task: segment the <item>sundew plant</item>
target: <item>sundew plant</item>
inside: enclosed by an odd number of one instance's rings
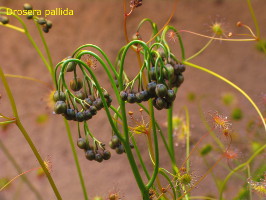
[[[50,112],[60,118],[66,127],[62,131],[67,135],[80,184],[81,192],[84,199],[100,200],[107,199],[111,200],[128,199],[126,193],[103,191],[106,195],[93,196],[89,193],[95,189],[86,187],[86,181],[94,182],[94,179],[85,180],[79,160],[87,160],[88,166],[100,163],[103,165],[115,156],[126,157],[131,170],[126,176],[133,176],[139,191],[134,199],[155,200],[181,199],[188,200],[193,199],[220,200],[227,199],[227,189],[232,187],[229,182],[233,177],[237,179],[238,186],[231,195],[233,199],[266,199],[266,177],[265,150],[266,146],[265,139],[266,124],[265,120],[266,108],[260,109],[256,102],[237,84],[223,76],[203,66],[196,64],[192,60],[198,57],[216,41],[237,43],[252,42],[262,54],[266,54],[266,43],[261,34],[257,19],[250,0],[240,2],[248,7],[255,27],[254,31],[242,21],[234,22],[243,32],[239,34],[225,30],[223,23],[217,22],[210,25],[208,34],[195,32],[172,26],[171,21],[176,12],[178,1],[166,2],[172,5],[170,16],[163,26],[159,27],[153,19],[145,18],[140,21],[133,36],[128,33],[129,18],[142,10],[138,9],[145,7],[145,1],[141,0],[124,1],[117,2],[122,8],[123,26],[121,30],[124,34],[125,44],[117,52],[117,56],[114,61],[105,53],[104,48],[93,44],[92,38],[88,39],[88,43],[76,48],[56,64],[52,60],[53,56],[50,51],[45,39],[53,34],[53,23],[45,17],[34,14],[32,5],[26,2],[22,8],[30,14],[23,16],[13,13],[7,13],[11,8],[0,6],[0,32],[7,28],[25,36],[36,51],[50,75],[52,91],[50,95],[51,103]],[[186,105],[181,105],[183,116],[178,115],[173,111],[180,98],[178,93],[186,78],[191,75],[185,69],[192,68],[216,78],[231,87],[234,92],[243,96],[257,114],[256,119],[244,125],[253,135],[244,157],[236,148],[235,139],[234,120],[241,120],[244,112],[239,108],[233,108],[230,116],[214,109],[205,111],[198,102],[198,111],[190,111]],[[10,162],[16,169],[17,175],[13,177],[0,173],[0,193],[12,193],[19,179],[27,186],[37,199],[48,199],[35,186],[28,175],[31,171],[37,171],[39,176],[46,176],[56,199],[67,199],[64,195],[64,190],[59,190],[53,177],[53,172],[65,166],[53,168],[51,158],[42,158],[41,149],[33,141],[23,122],[23,116],[19,113],[16,102],[20,100],[13,97],[13,91],[9,84],[13,78],[44,84],[41,80],[27,76],[4,73],[2,60],[0,66],[1,87],[0,100],[11,105],[12,115],[5,114],[0,108],[0,124],[2,132],[12,126],[17,126],[38,162],[39,167],[23,171],[15,155],[11,154],[4,138],[0,138],[0,149],[5,157],[3,162]],[[187,56],[187,48],[183,42],[183,35],[207,39],[206,44],[193,55]],[[100,113],[104,113],[105,121],[109,127],[108,135],[109,141],[103,141],[95,128],[95,121]],[[200,112],[199,123],[204,125],[205,131],[197,134],[196,140],[191,129],[190,112]],[[230,107],[236,99],[234,93],[223,94],[222,100],[225,105]],[[216,191],[205,194],[209,184],[203,181],[210,176],[215,185]],[[35,25],[41,39],[33,38],[27,27],[31,23]],[[102,83],[103,76],[97,72],[98,68],[103,71],[111,87],[107,87]],[[129,59],[137,59],[133,76],[128,63]],[[202,166],[193,166],[195,156],[201,160]],[[191,93],[188,97],[191,102],[195,100],[196,94]],[[215,169],[222,170],[223,178],[217,175]],[[27,199],[24,193],[16,199]],[[177,145],[176,140],[182,140],[184,145]],[[266,96],[262,95],[262,103],[266,104]],[[45,121],[45,116],[40,116],[39,121]],[[146,40],[147,30],[152,34]],[[164,158],[160,156],[162,152],[166,152]],[[177,54],[172,49],[179,49]],[[159,120],[164,116],[166,121]],[[31,87],[39,87],[33,83]],[[204,170],[196,171],[197,167]],[[17,48],[24,48],[18,45]]]

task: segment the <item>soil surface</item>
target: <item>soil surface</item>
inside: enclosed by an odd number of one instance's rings
[[[53,23],[53,27],[45,37],[55,64],[73,53],[75,49],[84,44],[92,43],[102,48],[114,63],[118,50],[125,44],[123,28],[123,1],[108,0],[52,1],[37,1],[29,0],[35,9],[50,10],[57,8],[74,10],[74,16],[47,16]],[[26,80],[7,77],[8,81],[12,90],[22,122],[40,153],[45,158],[50,155],[52,164],[52,175],[64,200],[83,199],[82,193],[77,172],[62,117],[53,114],[47,102],[51,88],[44,84]],[[247,100],[234,89],[215,77],[197,69],[187,67],[185,74],[185,81],[179,89],[174,109],[174,115],[184,115],[183,107],[187,106],[190,116],[191,124],[192,146],[207,131],[199,114],[199,103],[204,113],[216,110],[228,116],[232,107],[225,106],[221,101],[221,95],[230,92],[234,94],[237,100],[234,105],[242,109],[245,115],[241,121],[232,123],[236,134],[235,145],[245,156],[245,148],[250,142],[245,128],[247,121],[253,118],[258,118],[256,112]],[[263,109],[261,95],[265,93],[266,55],[260,52],[255,48],[256,42],[241,42],[213,41],[207,49],[199,56],[190,61],[196,64],[205,67],[232,81],[243,89]],[[209,27],[216,22],[221,22],[225,28],[225,33],[242,34],[250,33],[244,28],[235,27],[236,22],[241,21],[249,26],[255,32],[255,27],[246,2],[239,0],[179,0],[176,11],[170,24],[174,26],[179,30],[187,30],[207,35],[213,35]],[[119,192],[121,199],[136,200],[141,199],[140,193],[131,171],[125,154],[117,155],[113,150],[111,159],[101,163],[87,161],[83,152],[77,148],[78,157],[84,177],[89,198],[99,195],[106,199],[109,193]],[[51,85],[51,79],[47,70],[25,35],[13,30],[0,26],[0,64],[6,74],[12,74],[33,77]],[[4,129],[0,129],[0,138],[24,171],[38,167],[38,163],[21,133],[16,126],[12,125]],[[135,10],[128,20],[128,36],[134,34],[140,21],[144,18],[151,18],[161,28],[169,17],[173,6],[173,1],[145,0],[142,6]],[[32,200],[36,198],[25,183],[18,177],[8,189],[0,193],[0,200],[18,199],[23,200]],[[91,130],[99,140],[107,144],[111,137],[111,128],[103,111],[88,123]],[[186,32],[181,32],[186,52],[187,58],[199,51],[209,40]],[[56,199],[46,178],[37,178],[36,171],[28,172],[27,177],[45,199],[50,200]],[[208,175],[192,193],[197,196],[208,195],[218,198],[218,193],[212,178]],[[261,30],[261,38],[266,37],[266,12],[266,4],[264,0],[252,0]],[[1,150],[0,153],[0,177],[6,177],[11,178],[17,176],[17,171]],[[2,84],[0,82],[0,112],[8,116],[12,116],[12,111]],[[233,179],[228,184],[224,199],[232,199],[245,180]],[[192,157],[192,168],[198,176],[202,175],[207,169],[199,155],[196,151]],[[137,68],[137,59],[131,52],[126,62],[126,71],[134,75]],[[95,72],[100,77],[101,84],[110,92],[111,87],[103,70],[98,63]],[[137,139],[146,162],[150,164],[145,137],[140,135]],[[170,170],[170,161],[160,141],[160,161],[162,166]],[[41,46],[41,40],[33,23],[22,17],[25,21],[34,40]],[[24,2],[20,0],[16,1],[0,0],[0,5],[16,9],[21,9]],[[185,159],[184,146],[180,141],[176,148],[177,160],[180,164]],[[147,23],[140,32],[146,42],[151,32],[150,28]],[[70,122],[73,137],[75,142],[78,137],[76,122]],[[221,178],[229,172],[222,167],[218,167],[213,170]],[[158,120],[161,124],[165,123],[166,112],[156,112]],[[180,55],[178,42],[172,44],[173,52]],[[193,92],[196,96],[196,101],[189,102],[187,96]],[[41,123],[36,120],[41,115],[48,116],[47,121]],[[220,156],[218,151],[209,159],[213,162]],[[15,18],[11,18],[9,23],[20,26]],[[213,140],[207,138],[201,145],[209,142],[214,144]],[[140,117],[139,113],[135,112],[136,118]],[[134,106],[129,109],[138,109]],[[254,199],[259,198],[254,194]],[[247,155],[244,160],[251,155]]]

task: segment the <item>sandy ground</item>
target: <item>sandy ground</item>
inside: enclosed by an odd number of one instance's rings
[[[51,16],[47,18],[53,22],[53,27],[50,33],[46,35],[47,43],[51,50],[54,64],[71,54],[78,47],[83,44],[92,43],[101,47],[113,62],[119,49],[125,42],[123,31],[123,8],[122,1],[95,0],[83,1],[30,1],[35,9],[69,8],[74,10],[74,16]],[[66,132],[61,117],[52,114],[52,110],[48,107],[46,100],[50,90],[45,86],[25,80],[8,78],[11,87],[15,98],[22,121],[42,156],[46,157],[50,154],[53,165],[52,175],[64,200],[82,199],[83,197]],[[266,62],[265,55],[255,50],[255,42],[224,42],[214,41],[204,53],[191,61],[219,73],[241,87],[261,106],[260,101],[261,94],[266,92],[265,82]],[[223,82],[205,73],[193,68],[187,68],[185,75],[185,81],[178,93],[174,111],[177,115],[185,104],[190,111],[192,142],[206,131],[198,113],[197,103],[189,103],[186,96],[193,91],[201,101],[203,111],[218,110],[226,114],[231,111],[221,103],[221,94],[232,91],[238,97],[237,105],[245,112],[243,122],[234,122],[234,128],[239,135],[240,149],[247,145],[244,121],[257,115],[255,111],[245,98]],[[255,30],[247,5],[244,1],[186,0],[180,0],[178,7],[171,24],[181,30],[187,30],[210,35],[209,26],[216,21],[223,22],[228,32],[239,33],[246,33],[245,29],[235,27],[236,21],[241,21],[248,25]],[[84,176],[89,197],[100,195],[106,198],[110,192],[119,191],[123,199],[141,199],[126,156],[113,153],[110,160],[102,163],[90,162],[86,160],[82,151],[78,150],[79,159]],[[1,46],[0,63],[5,73],[30,76],[51,84],[50,77],[42,62],[25,36],[1,26],[0,31],[0,42]],[[11,126],[7,131],[0,130],[0,137],[11,153],[25,171],[38,166],[37,162],[24,138],[15,126]],[[145,0],[143,6],[136,10],[128,20],[128,33],[132,36],[140,20],[147,17],[153,19],[161,28],[169,17],[172,7],[173,1]],[[36,199],[32,192],[18,178],[8,190],[0,193],[0,200],[18,199],[23,200]],[[91,129],[99,139],[106,143],[110,140],[111,134],[110,124],[106,123],[106,118],[102,112],[89,123]],[[187,57],[192,55],[205,45],[208,40],[203,38],[186,33],[182,33]],[[55,197],[46,179],[38,179],[35,172],[31,172],[26,176],[36,186],[45,199],[53,200]],[[253,5],[258,18],[261,29],[262,37],[265,36],[266,27],[262,25],[266,20],[265,10],[266,6],[264,0],[253,0]],[[0,177],[16,177],[17,172],[1,151],[0,153]],[[198,187],[193,194],[212,195],[218,195],[214,184],[208,176]],[[0,83],[0,93],[2,97],[0,101],[0,112],[11,117],[12,113],[5,93]],[[0,5],[18,9],[22,9],[23,1],[16,1],[0,0]],[[192,162],[192,167],[200,174],[206,170],[201,159],[196,156]],[[239,183],[234,180],[229,183],[229,189],[226,198],[231,200],[236,184],[239,188],[243,182]],[[37,43],[42,44],[32,23],[27,21],[29,29]],[[45,124],[36,124],[36,117],[41,114],[46,114],[50,117]],[[147,149],[144,138],[140,135],[139,139],[141,152],[147,157]],[[161,163],[169,169],[169,160],[165,155],[165,151],[161,147]],[[178,162],[184,161],[182,146],[177,147]],[[134,71],[136,64],[134,56],[127,69],[130,73]],[[74,139],[78,137],[76,123],[70,123]],[[157,113],[159,121],[163,124],[165,114]],[[102,84],[110,91],[110,84],[102,78]],[[174,52],[178,52],[178,44],[172,44]],[[102,69],[95,69],[99,75],[104,77]],[[142,31],[145,33],[150,27],[146,26]],[[12,17],[11,23],[18,24]],[[222,176],[224,172],[219,172]]]

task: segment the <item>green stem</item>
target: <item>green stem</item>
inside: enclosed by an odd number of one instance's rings
[[[130,165],[136,180],[139,188],[141,191],[144,200],[149,199],[148,189],[151,185],[150,184],[155,180],[154,173],[148,184],[149,187],[146,187],[144,184],[140,174],[130,147],[129,144],[129,134],[127,122],[126,111],[125,106],[125,102],[121,100],[120,96],[119,98],[118,98],[121,110],[122,119],[123,123],[123,130],[125,137],[125,142],[124,140],[125,145],[125,149],[127,154]],[[149,50],[147,46],[144,42],[140,41],[131,41],[125,48],[122,54],[121,59],[119,75],[119,88],[121,92],[124,89],[123,82],[124,62],[126,54],[131,45],[137,44],[141,44],[145,51],[146,54]],[[145,58],[147,58],[147,55],[144,55]],[[153,171],[156,172],[156,169]],[[147,60],[149,61],[149,57]],[[153,122],[153,126],[155,126],[154,124]],[[157,168],[157,172],[158,174],[158,170]],[[156,129],[152,130],[155,131],[155,130]]]
[[[170,187],[172,190],[174,197],[174,199],[177,199],[175,189],[173,188],[175,188],[172,183],[170,179],[167,174],[163,171],[164,170],[160,168],[159,171],[160,174],[164,176],[168,183],[169,183]]]
[[[162,130],[160,126],[159,125],[155,119],[156,128],[158,129],[158,130],[163,142],[168,154],[170,157],[171,159],[171,153],[166,140]],[[141,104],[140,103],[138,104],[149,116],[149,112],[147,108]],[[175,166],[175,162],[172,162],[173,166]]]
[[[205,200],[218,200],[216,199],[211,197],[203,196],[191,196],[190,199],[194,199]]]
[[[5,125],[9,124],[14,123],[17,121],[15,120],[12,120],[8,121],[0,122],[0,125]]]
[[[174,146],[173,135],[173,106],[169,109],[168,110],[168,117],[167,115],[168,123],[168,144],[170,151],[170,155],[173,172],[178,177],[180,173],[179,174],[179,170],[176,165],[175,154]],[[188,200],[189,198],[189,194],[186,193],[185,195],[185,199]],[[186,191],[185,187],[182,187],[185,192],[187,192]],[[188,143],[187,148],[189,148],[189,144]],[[186,162],[189,163],[189,161]]]
[[[170,49],[166,41],[166,37],[165,39],[167,31],[172,30],[176,33],[176,35],[178,38],[181,52],[181,56],[182,60],[185,60],[185,51],[181,36],[180,35],[178,31],[172,26],[165,26],[167,27],[163,30],[162,35],[162,41],[163,41],[165,45],[169,50],[170,52]]]
[[[170,151],[170,155],[172,163],[172,164],[176,165],[175,154],[174,146],[173,135],[173,109],[171,108],[167,110],[167,117],[168,123],[167,121],[168,128],[167,133],[168,131],[168,146]]]
[[[205,46],[196,53],[190,57],[185,60],[188,61],[196,57],[200,54],[210,45],[213,40],[214,35],[208,42]]]
[[[50,67],[49,67],[52,72],[53,70],[53,64],[52,59],[49,48],[48,47],[48,46],[44,37],[43,32],[37,22],[35,22],[35,24],[38,29],[40,36],[46,52],[49,62]],[[54,77],[53,75],[52,78]]]
[[[149,189],[153,184],[158,174],[159,168],[159,154],[158,141],[156,129],[155,123],[155,119],[154,114],[153,105],[151,100],[149,100],[150,116],[152,125],[153,135],[154,142],[155,156],[154,170],[151,178],[147,184],[146,183],[146,188]]]
[[[41,51],[35,42],[32,37],[26,29],[25,33],[31,43],[35,49],[36,51],[39,55],[45,65],[49,72],[52,78],[54,73],[54,72],[52,68],[52,66],[51,68],[47,61],[43,55]],[[55,81],[53,78],[53,82],[55,83]]]
[[[131,139],[134,146],[134,148],[135,150],[141,165],[145,174],[148,180],[149,178],[150,180],[150,176],[148,171],[146,167],[144,162],[143,161],[141,154],[136,143],[134,136],[132,136]]]
[[[73,140],[73,139],[70,129],[68,121],[65,118],[64,121],[67,132],[68,137],[70,144],[71,148],[75,162],[76,167],[78,172],[79,177],[83,192],[84,198],[86,200],[88,200],[87,192],[86,189],[82,173],[79,163],[78,158],[75,147]]]
[[[248,187],[249,193],[249,200],[252,200],[252,189],[250,183]],[[248,164],[247,167],[247,171],[248,177],[252,177],[251,176],[250,164]]]
[[[14,30],[18,31],[22,33],[25,33],[24,29],[18,27],[10,24],[5,24],[5,25],[0,22],[0,26],[1,25],[5,27],[10,28]],[[0,12],[1,15],[3,13],[1,12]]]
[[[220,75],[212,71],[198,65],[196,65],[192,63],[186,61],[182,62],[186,65],[193,67],[206,72],[222,80],[228,84],[233,87],[237,90],[243,95],[244,95],[249,102],[250,102],[257,112],[264,126],[265,131],[266,129],[266,123],[262,114],[257,106],[254,102],[249,96],[249,95],[236,85],[227,79]]]
[[[16,119],[16,124],[19,129],[28,143],[30,147],[38,161],[44,171],[53,190],[57,198],[57,199],[61,200],[62,198],[46,166],[38,151],[32,141],[30,137],[20,121],[16,106],[16,104],[11,91],[9,87],[8,83],[5,77],[1,67],[0,68],[0,76],[2,80],[3,84],[7,94],[12,108],[13,114]]]
[[[117,79],[118,75],[118,74],[116,70],[107,56],[103,50],[97,46],[92,44],[87,44],[83,45],[74,51],[73,55],[71,56],[74,57],[77,52],[83,48],[87,47],[91,47],[97,49],[103,56],[107,62],[110,68],[114,74],[114,75]]]
[[[0,147],[5,155],[15,168],[17,170],[18,174],[22,174],[23,172],[19,165],[11,154],[5,146],[3,142],[0,139]],[[28,186],[36,196],[37,199],[42,200],[42,198],[40,194],[36,188],[31,183],[28,179],[27,176],[23,175],[21,177],[22,179]]]
[[[129,143],[129,132],[127,124],[127,119],[126,115],[125,102],[121,100],[120,103],[121,112],[123,125],[123,130],[125,137],[125,145],[124,145],[129,162],[133,173],[137,182],[139,189],[140,189],[143,196],[143,199],[149,199],[148,194],[148,190],[146,190],[146,188],[143,182],[142,178],[140,174],[137,166],[133,155],[130,146],[128,145]]]
[[[254,23],[256,30],[256,34],[257,38],[260,38],[260,31],[257,19],[255,15],[255,13],[252,6],[251,1],[252,0],[247,0],[248,7]]]
[[[186,130],[185,128],[186,136],[186,157],[188,158],[186,162],[186,167],[188,173],[190,170],[190,161],[189,157],[190,153],[190,120],[189,113],[187,107],[183,108],[185,109],[186,117]]]

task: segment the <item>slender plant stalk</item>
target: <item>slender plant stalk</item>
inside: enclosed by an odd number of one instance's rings
[[[213,37],[215,36],[213,36],[202,49],[201,49],[196,53],[190,57],[185,60],[188,61],[196,57],[200,54],[205,50],[206,50],[209,45],[210,45],[213,40]]]
[[[185,109],[186,117],[186,131],[185,129],[186,135],[186,157],[188,158],[186,164],[186,168],[188,173],[190,170],[190,161],[189,157],[190,153],[190,120],[189,113],[187,107],[183,108]]]
[[[38,23],[35,21],[34,21],[37,28],[43,44],[47,55],[50,67],[48,67],[52,70],[50,71],[53,71],[53,65],[52,58],[50,52],[50,51],[47,44],[43,34],[43,32],[40,27]],[[53,76],[52,77],[53,79]]]
[[[190,199],[194,199],[205,200],[218,200],[216,199],[211,197],[203,196],[191,196]]]
[[[151,100],[149,100],[149,107],[150,111],[151,125],[153,132],[154,145],[155,153],[155,161],[154,170],[151,178],[147,184],[146,183],[146,188],[151,188],[158,174],[159,168],[159,154],[158,141],[156,129],[155,122],[155,118],[154,114],[153,105]]]
[[[168,144],[171,155],[171,157],[172,163],[176,164],[175,157],[174,145],[173,136],[173,109],[171,108],[167,110],[167,121],[168,131],[167,129],[168,135]]]
[[[21,122],[17,111],[16,104],[11,91],[9,87],[8,83],[5,77],[1,67],[0,68],[0,76],[2,80],[3,84],[7,94],[12,108],[13,114],[16,119],[16,124],[19,129],[28,143],[30,147],[38,161],[44,171],[53,190],[55,195],[56,196],[58,200],[61,200],[62,198],[50,174],[50,173],[46,167],[46,166],[38,151],[35,146],[27,132]]]
[[[171,180],[164,171],[160,168],[159,171],[160,174],[163,175],[169,184],[171,189],[172,189],[172,193],[174,194],[172,194],[173,198],[174,199],[178,198],[176,196],[175,188],[171,181]]]
[[[31,77],[19,75],[9,74],[5,74],[6,77],[8,77],[22,79],[27,80],[34,81],[43,85],[44,86],[49,87],[47,88],[52,89],[50,85],[47,83],[38,79]]]
[[[4,26],[5,27],[10,28],[19,32],[24,33],[25,33],[24,29],[18,27],[10,24],[7,24],[3,25],[0,21],[0,25]],[[1,15],[3,12],[0,12]]]
[[[172,106],[169,110],[168,108],[167,114],[168,124],[167,122],[168,128],[168,144],[170,151],[170,157],[171,157],[173,173],[178,176],[179,174],[179,170],[176,166],[175,153],[174,147],[173,132],[173,108]],[[185,195],[185,199],[187,200],[189,199],[189,195],[187,192]],[[184,187],[183,189],[186,191],[186,190]],[[188,147],[189,149],[189,146]]]
[[[252,18],[256,29],[256,35],[259,39],[260,37],[260,30],[256,16],[251,3],[251,0],[247,0],[248,7]]]
[[[147,185],[154,180],[155,177],[160,191],[162,191],[162,187],[160,179],[157,175],[158,174],[159,166],[159,155],[157,155],[158,153],[156,149],[156,145],[158,145],[157,139],[155,139],[154,141],[156,140],[155,145],[155,153],[153,149],[153,144],[151,135],[151,131],[149,131],[147,135],[148,146],[152,162],[154,166],[154,171],[152,176],[149,180],[149,182]],[[149,130],[153,130],[153,136],[157,138],[157,136],[155,122],[154,114],[150,116],[150,122],[149,126],[153,128],[149,128]],[[149,103],[150,107],[150,113],[153,113],[153,110],[151,110],[152,106],[153,106],[150,101]],[[167,198],[165,194],[164,193],[163,196],[166,200]],[[155,127],[155,132],[154,130]],[[158,150],[158,147],[157,148]]]
[[[64,121],[67,132],[68,137],[70,144],[71,148],[75,162],[76,167],[78,172],[79,177],[83,192],[84,198],[86,200],[88,200],[88,197],[84,181],[81,169],[80,167],[78,158],[75,147],[73,140],[73,139],[70,128],[68,121],[65,118]]]
[[[249,200],[252,200],[252,190],[251,185],[248,186],[249,194]],[[247,167],[247,173],[248,177],[252,177],[251,176],[250,164],[248,164]]]
[[[140,163],[147,178],[148,179],[150,179],[150,176],[145,164],[143,161],[141,154],[138,147],[137,146],[134,136],[132,136],[132,142],[134,146],[134,148],[139,159]]]
[[[49,64],[43,55],[41,51],[37,45],[28,31],[25,24],[24,23],[18,16],[14,15],[20,22],[23,26],[24,28],[24,32],[35,49],[44,63],[46,67],[50,73],[52,79],[54,84],[56,85],[55,79],[54,76],[54,72],[52,58],[48,47],[45,39],[39,25],[35,22],[35,24],[37,27],[43,44],[49,61]],[[84,195],[84,197],[86,200],[88,199],[85,187],[84,181],[80,168],[79,163],[77,159],[77,155],[75,149],[74,147],[73,149],[73,141],[71,137],[70,139],[71,133],[68,123],[66,122],[65,121],[67,132],[68,132],[69,140],[74,158],[75,160],[76,168],[77,168],[80,180]]]
[[[250,102],[257,112],[264,126],[265,131],[266,129],[266,123],[262,114],[258,107],[254,102],[249,96],[249,95],[236,85],[227,79],[220,75],[210,70],[194,64],[186,61],[182,62],[186,65],[193,67],[206,72],[222,80],[237,90],[243,95],[244,95],[249,102]]]
[[[9,151],[8,148],[6,148],[4,144],[0,139],[0,147],[5,155],[15,168],[18,173],[18,174],[22,174],[23,172],[21,168]],[[35,195],[37,199],[41,200],[43,199],[40,194],[39,192],[29,180],[28,180],[27,176],[23,175],[21,177],[23,181],[27,184],[30,189]]]

